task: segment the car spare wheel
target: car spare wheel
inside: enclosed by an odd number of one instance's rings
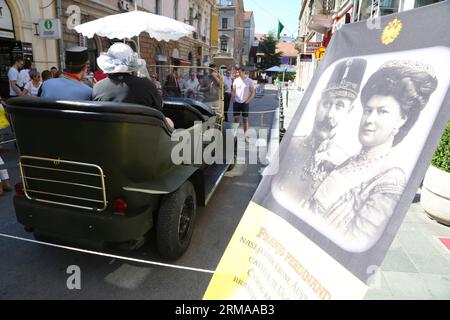
[[[172,259],[178,259],[186,250],[190,242],[192,236],[196,211],[196,196],[194,187],[191,182],[186,181],[178,190],[163,197],[159,210],[156,230],[158,251],[163,258]]]

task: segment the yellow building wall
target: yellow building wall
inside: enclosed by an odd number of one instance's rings
[[[211,19],[210,39],[211,57],[211,58],[217,53],[219,44],[219,34],[218,30],[219,24],[219,11],[217,7],[213,6],[212,10]]]

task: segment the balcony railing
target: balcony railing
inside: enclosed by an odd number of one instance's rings
[[[335,0],[323,0],[321,1],[314,1],[307,25],[309,30],[315,31],[323,34],[327,32],[332,26],[334,21],[332,17],[333,12],[334,8]]]
[[[235,6],[233,2],[233,1],[229,0],[231,1],[219,1],[218,5],[217,6],[217,7],[222,8],[228,8],[233,7]]]
[[[220,50],[217,54],[217,56],[230,57],[234,56],[233,55],[231,52],[225,51]]]

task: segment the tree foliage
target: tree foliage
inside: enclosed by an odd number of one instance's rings
[[[276,53],[276,45],[277,41],[272,33],[268,34],[270,35],[265,36],[259,45],[258,49],[258,53],[262,53],[265,55],[261,57],[261,62],[256,65],[258,70],[263,71],[271,67],[275,66],[279,66],[281,63],[281,52]]]
[[[447,172],[450,172],[450,121],[449,121],[445,130],[442,136],[439,144],[432,160],[432,164],[436,167],[437,167]]]

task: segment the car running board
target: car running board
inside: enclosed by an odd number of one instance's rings
[[[230,164],[215,164],[208,167],[207,168],[204,172],[205,190],[205,205],[207,205],[212,196],[219,184],[221,180],[224,176],[228,169],[229,165]]]

